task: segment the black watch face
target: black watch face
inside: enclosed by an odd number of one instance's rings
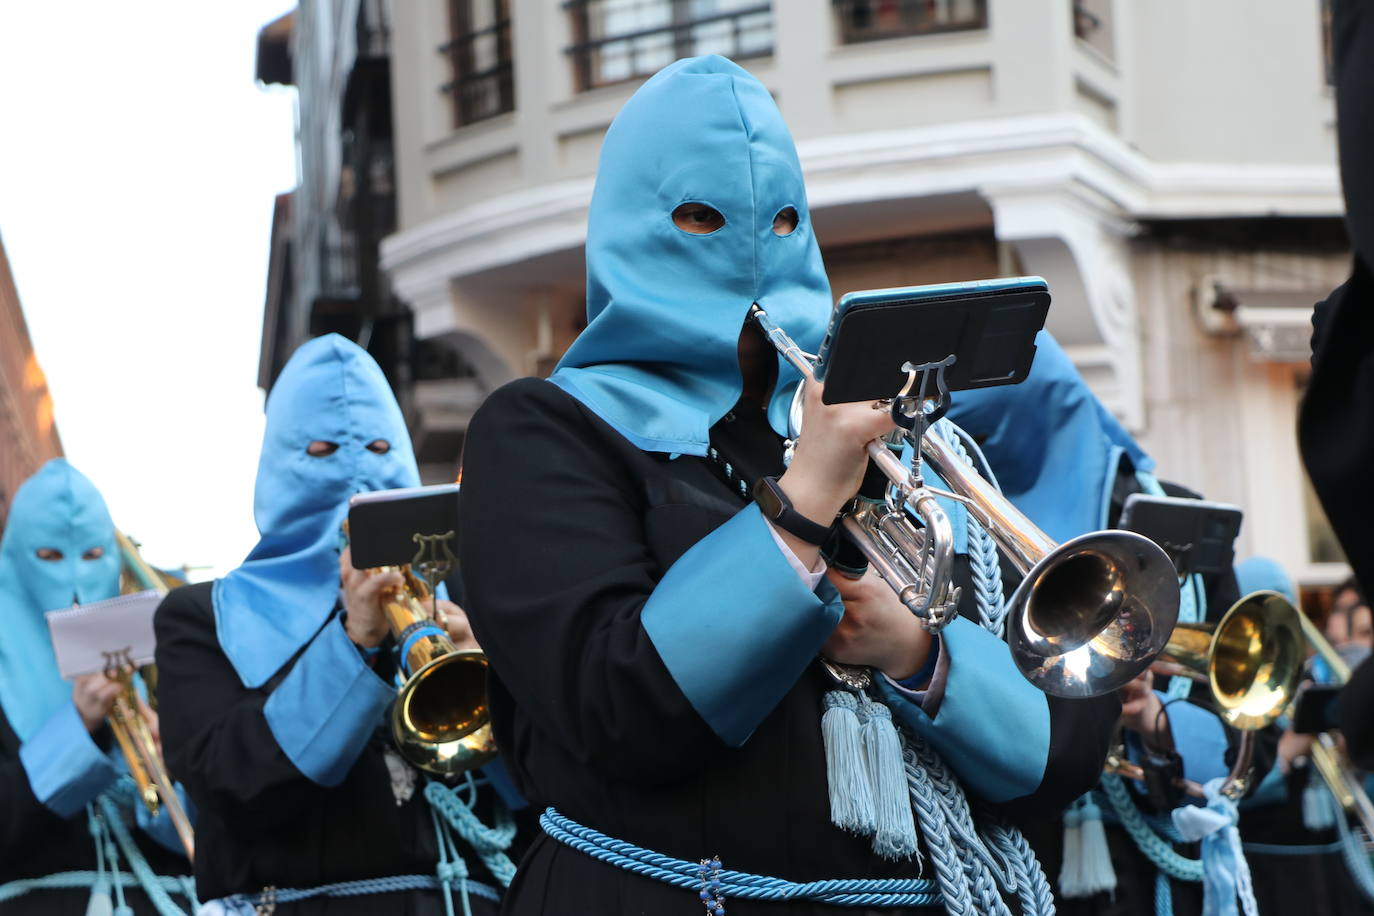
[[[771,478],[762,478],[756,484],[754,490],[754,497],[765,517],[771,520],[776,519],[780,516],[785,507]]]

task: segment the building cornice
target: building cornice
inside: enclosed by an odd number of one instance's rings
[[[990,197],[1071,185],[1099,200],[1104,213],[1116,209],[1118,219],[1238,216],[1335,216],[1343,211],[1336,165],[1155,163],[1083,115],[1067,114],[1017,117],[804,140],[798,144],[812,210],[861,202],[973,191]],[[440,215],[391,236],[382,243],[382,262],[402,296],[471,274],[582,244],[593,177],[528,187]]]

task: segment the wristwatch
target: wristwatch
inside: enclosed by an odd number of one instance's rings
[[[791,502],[774,477],[763,477],[755,484],[753,495],[764,517],[779,528],[810,544],[820,546],[826,542],[830,530],[829,526],[820,524],[807,518],[795,510]]]

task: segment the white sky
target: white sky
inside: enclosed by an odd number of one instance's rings
[[[236,566],[256,541],[251,494],[262,429],[262,397],[256,383],[273,196],[295,185],[293,90],[259,88],[253,80],[257,29],[296,4],[289,0],[237,0],[222,2],[80,0],[76,2],[5,3],[0,10],[0,235],[9,257],[38,359],[48,376],[65,453],[103,492],[117,525],[144,543],[144,554],[152,563],[212,567],[191,573],[201,579]]]

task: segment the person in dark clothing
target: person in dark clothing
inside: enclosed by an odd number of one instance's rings
[[[1139,492],[1197,499],[1198,494],[1154,478],[1154,461],[1090,391],[1071,359],[1047,330],[1037,335],[1035,359],[1027,379],[1019,385],[959,392],[947,415],[973,437],[1005,496],[1057,542],[1118,525],[1128,496]],[[1197,844],[1170,840],[1169,809],[1153,802],[1139,785],[1108,774],[1098,791],[1074,804],[1064,825],[1043,825],[1031,837],[1044,863],[1060,874],[1059,912],[1087,916],[1145,916],[1156,913],[1157,899],[1178,914],[1201,913],[1203,897]],[[1224,778],[1237,758],[1239,734],[1221,725],[1207,684],[1191,684],[1147,671],[1122,688],[1122,743],[1128,757],[1139,763],[1148,751],[1158,757],[1177,752],[1184,777],[1199,784]],[[1180,622],[1217,621],[1239,598],[1234,574],[1189,577],[1181,587]],[[1192,881],[1160,880],[1158,870],[1122,822],[1161,836],[1147,846],[1191,859]],[[1271,767],[1277,734],[1267,729],[1256,742],[1252,780],[1262,779]],[[1090,852],[1087,836],[1098,837],[1097,820],[1105,820],[1105,848]]]
[[[187,906],[189,885],[171,879],[190,873],[174,831],[163,817],[153,821],[127,785],[127,769],[105,721],[120,687],[102,674],[83,676],[70,685],[60,677],[44,612],[114,597],[120,593],[120,559],[114,527],[101,496],[89,480],[62,459],[52,459],[17,490],[0,547],[0,775],[0,914],[43,914],[108,910],[122,899],[137,915],[157,912],[140,872],[163,902]]]
[[[1374,170],[1368,166],[1374,156],[1374,9],[1359,0],[1334,0],[1332,7],[1332,42],[1340,168],[1346,209],[1346,223],[1353,251],[1351,274],[1346,282],[1315,307],[1313,318],[1312,372],[1299,414],[1298,442],[1311,482],[1358,581],[1366,586],[1374,579],[1374,537],[1367,516],[1374,499],[1374,367],[1374,229]]]
[[[793,145],[768,91],[744,70],[719,56],[679,60],[643,84],[607,131],[588,223],[588,325],[549,380],[518,380],[493,393],[474,416],[465,443],[460,556],[471,620],[492,664],[490,694],[497,736],[519,789],[546,813],[505,901],[506,914],[623,913],[797,916],[836,912],[840,902],[863,903],[871,913],[1048,911],[1049,890],[1025,843],[1005,818],[1054,812],[1097,780],[1117,701],[1048,699],[1020,676],[1000,638],[967,617],[929,634],[873,573],[852,582],[823,569],[818,544],[842,503],[857,492],[866,464],[865,443],[892,427],[887,413],[863,404],[824,406],[817,383],[806,381],[803,432],[790,464],[783,463],[787,408],[802,379],[745,319],[756,302],[805,349],[818,346],[832,305]],[[841,689],[816,654],[872,670],[868,690]],[[762,482],[779,490],[792,509],[764,515],[751,495]]]
[[[255,493],[255,515],[262,539],[242,565],[220,580],[175,589],[162,603],[155,618],[162,696],[162,732],[169,768],[186,786],[200,813],[195,884],[210,913],[247,913],[273,905],[277,914],[441,914],[457,895],[474,914],[495,914],[500,888],[515,870],[503,853],[513,833],[508,812],[466,780],[457,792],[423,777],[393,750],[385,715],[395,695],[392,644],[378,601],[382,590],[399,585],[399,573],[369,575],[352,569],[340,551],[340,526],[354,492],[418,485],[418,474],[401,414],[382,372],[365,351],[335,334],[309,341],[294,353],[268,396],[265,434]],[[459,645],[475,646],[461,609],[441,601],[451,636]],[[497,820],[497,828],[484,828],[475,815]]]

